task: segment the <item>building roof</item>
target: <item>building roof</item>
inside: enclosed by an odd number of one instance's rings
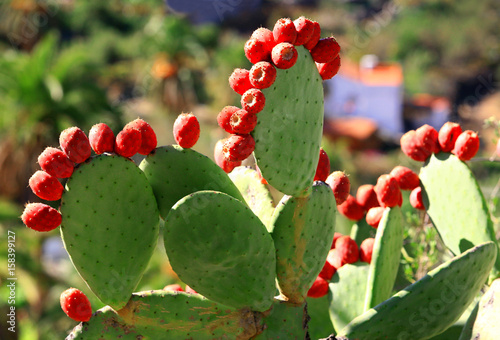
[[[339,71],[340,75],[355,81],[358,81],[369,86],[401,86],[403,83],[403,70],[401,65],[397,63],[378,63],[372,67],[363,67],[359,64],[344,58],[342,61],[342,65]]]

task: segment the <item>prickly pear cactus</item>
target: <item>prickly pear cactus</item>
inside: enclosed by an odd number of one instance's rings
[[[489,289],[481,299],[478,305],[477,315],[472,329],[472,333],[470,339],[495,339],[500,333],[500,279],[496,279],[492,284]]]

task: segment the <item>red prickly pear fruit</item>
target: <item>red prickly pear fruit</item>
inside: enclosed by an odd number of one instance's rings
[[[313,59],[316,63],[327,63],[333,61],[339,54],[340,50],[340,46],[336,40],[332,37],[320,39],[313,49],[312,48],[310,52]]]
[[[200,136],[200,126],[198,121],[196,117],[191,113],[181,113],[177,118],[174,123],[173,127],[173,131],[174,137],[177,143],[183,148],[191,148],[195,145],[198,140]]]
[[[324,279],[323,278],[318,276],[308,291],[307,296],[311,298],[320,298],[328,294],[329,288],[328,282]]]
[[[183,288],[178,284],[169,284],[162,289],[165,291],[169,291],[184,292]]]
[[[115,143],[115,136],[113,132],[109,126],[104,123],[101,123],[93,125],[89,132],[89,141],[92,148],[96,154],[102,154],[106,152],[110,153],[114,151]]]
[[[288,18],[280,18],[275,24],[273,31],[273,35],[275,43],[277,44],[285,42],[287,43],[294,44],[296,40],[297,36],[297,32],[294,23]]]
[[[88,159],[91,155],[91,148],[90,143],[86,135],[80,128],[76,127],[71,127],[62,131],[59,138],[59,141],[61,148],[71,161],[75,163],[81,163]]]
[[[268,183],[267,181],[262,175],[260,168],[256,165],[256,170],[258,175],[260,179],[261,184],[267,185]]]
[[[347,199],[340,205],[337,206],[339,212],[343,215],[349,219],[354,221],[358,221],[363,218],[364,214],[365,213],[363,208],[356,200],[352,195],[348,195]]]
[[[251,135],[247,134],[248,135],[232,135],[226,139],[222,146],[222,151],[225,159],[232,161],[242,161],[251,155],[255,148],[255,141]]]
[[[218,125],[227,132],[232,133],[231,120],[231,116],[237,111],[241,109],[235,106],[225,106],[218,115],[217,118]]]
[[[247,91],[242,95],[241,100],[241,104],[243,109],[251,113],[257,114],[264,108],[265,104],[265,97],[262,91],[258,89],[252,88]]]
[[[401,137],[400,142],[402,151],[409,157],[413,160],[423,162],[430,156],[432,152],[422,146],[417,138],[416,131],[412,130],[406,133]]]
[[[219,140],[216,144],[214,150],[214,155],[215,163],[227,173],[230,173],[235,167],[240,166],[242,162],[240,161],[230,161],[225,158],[223,151],[223,144],[225,140]]]
[[[461,133],[458,137],[455,143],[452,153],[456,155],[459,159],[463,161],[467,161],[471,159],[475,156],[479,149],[480,143],[478,135],[474,132],[470,130],[466,130]]]
[[[186,286],[184,291],[189,294],[198,294],[194,289],[187,285]]]
[[[328,255],[327,258],[327,262],[328,262],[338,271],[345,263],[342,262],[342,259],[339,251],[335,248],[330,250]]]
[[[321,29],[320,25],[316,21],[312,21],[313,25],[313,32],[311,37],[304,45],[305,48],[309,50],[312,50],[316,45],[320,39],[321,37]]]
[[[325,182],[327,179],[329,175],[330,171],[330,162],[327,153],[322,149],[324,148],[320,148],[319,159],[314,179],[314,181],[321,181]]]
[[[349,195],[350,189],[350,182],[347,176],[344,172],[340,171],[335,171],[328,176],[325,182],[330,186],[334,194],[336,201],[337,206],[341,205],[346,200]]]
[[[308,19],[303,16],[302,16],[297,19],[293,21],[297,34],[297,36],[294,45],[299,46],[299,45],[303,45],[308,41],[309,41],[313,34],[314,28],[313,22],[309,19]]]
[[[38,156],[38,162],[42,169],[49,174],[57,178],[68,178],[72,175],[74,168],[74,164],[63,151],[52,147],[48,147]]]
[[[375,239],[373,238],[367,238],[361,243],[360,248],[360,261],[365,262],[369,264],[371,263],[372,256]]]
[[[416,129],[416,137],[419,145],[420,145],[431,153],[438,153],[440,150],[438,139],[438,132],[434,128],[427,124],[426,124]]]
[[[140,148],[142,143],[141,136],[141,132],[136,128],[127,128],[120,131],[116,137],[115,142],[115,153],[123,157],[129,158],[136,154]]]
[[[339,238],[336,243],[335,249],[341,261],[341,265],[356,263],[359,259],[359,251],[358,246],[354,240],[348,235],[344,235]]]
[[[400,207],[402,207],[403,201],[403,196],[401,190],[397,193],[399,193],[399,196],[397,205]]]
[[[267,61],[271,60],[271,55],[267,49],[268,45],[264,42],[256,39],[251,38],[245,43],[244,48],[245,55],[249,61],[253,64],[255,64],[261,61]]]
[[[325,263],[321,271],[318,276],[326,280],[326,281],[330,281],[334,274],[335,274],[336,270],[333,266],[332,264],[327,261],[325,261]]]
[[[408,168],[403,166],[396,166],[389,174],[396,179],[401,190],[412,190],[421,184],[418,176],[415,172]]]
[[[378,201],[377,196],[374,189],[374,186],[370,184],[364,184],[359,187],[356,194],[356,201],[362,206],[365,211],[368,211],[370,208],[377,207],[380,205]]]
[[[39,198],[49,201],[55,201],[59,200],[62,196],[64,188],[57,178],[49,174],[44,171],[39,170],[34,173],[29,180],[29,185],[35,195],[36,194]]]
[[[421,210],[425,210],[425,207],[423,201],[422,191],[421,187],[416,187],[418,188],[413,189],[411,193],[410,194],[410,204],[416,209]]]
[[[400,189],[398,183],[395,178],[390,175],[387,174],[379,176],[379,177],[375,186],[374,189],[377,195],[378,200],[381,206],[386,207],[394,207],[399,204],[400,194]]]
[[[141,133],[141,145],[138,151],[139,154],[144,155],[148,155],[156,148],[157,144],[157,138],[155,133],[152,127],[145,121],[139,118],[129,123],[123,129],[132,128],[137,128]]]
[[[228,79],[230,87],[237,93],[241,95],[251,88],[253,87],[250,81],[249,76],[249,70],[244,69],[240,68],[236,68],[232,73]]]
[[[438,135],[438,140],[440,147],[443,152],[451,152],[453,149],[458,136],[462,133],[462,129],[459,124],[451,122],[446,122],[440,129]]]
[[[335,248],[335,244],[338,239],[339,238],[344,235],[338,232],[335,232],[334,235],[331,247],[331,249],[334,249]]]
[[[277,76],[277,72],[275,68],[271,63],[264,61],[257,63],[253,65],[249,72],[249,80],[252,86],[253,87],[259,89],[264,89],[270,87],[274,82]]]
[[[341,60],[340,56],[335,57],[332,61],[325,63],[316,63],[317,68],[322,80],[327,80],[333,78],[338,72],[340,68],[341,64]]]
[[[261,27],[261,28],[256,29],[252,34],[250,39],[254,39],[263,43],[265,47],[265,51],[267,56],[267,59],[270,59],[270,57],[272,49],[276,44],[274,40],[273,33],[273,32],[266,28]]]
[[[272,51],[271,57],[274,64],[277,68],[282,69],[288,69],[295,65],[298,57],[298,53],[293,44],[286,43],[280,43],[275,46]]]
[[[60,304],[62,309],[67,316],[76,321],[81,322],[85,322],[89,321],[92,315],[92,311],[91,304],[86,295],[81,291],[75,288],[70,288],[63,292],[60,296]]]
[[[253,131],[257,124],[257,114],[249,112],[243,109],[241,109],[235,112],[234,112],[230,119],[231,133],[240,134],[248,134]]]
[[[379,223],[383,215],[385,208],[383,207],[373,207],[367,211],[366,217],[366,221],[368,225],[372,226],[374,228],[378,228]]]
[[[55,209],[45,204],[41,203],[30,203],[26,205],[21,218],[24,224],[29,228],[38,231],[43,232],[47,232],[52,230],[56,228],[60,225],[62,221],[62,217],[60,213]]]

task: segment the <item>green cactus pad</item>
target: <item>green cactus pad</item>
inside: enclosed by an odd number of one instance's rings
[[[365,218],[363,217],[362,219],[358,221],[352,226],[350,236],[359,246],[362,242],[362,241],[368,238],[374,238],[377,230],[368,224],[367,223]]]
[[[170,145],[168,146],[160,147],[150,154],[141,162],[140,167],[145,174],[152,187],[158,203],[161,217],[165,218],[172,206],[179,200],[185,196],[197,191],[208,190],[213,190],[226,193],[244,202],[244,200],[238,189],[223,170],[207,157],[191,149],[184,149],[177,145]]]
[[[263,339],[273,340],[284,339],[282,340],[295,339],[305,339],[307,330],[307,317],[304,303],[300,305],[295,305],[276,299],[271,310],[268,315],[263,318],[264,327],[264,331],[253,339],[265,340]]]
[[[479,307],[479,302],[481,301],[477,301],[475,304],[474,308],[471,312],[469,316],[464,324],[458,340],[468,340],[473,339],[472,336],[473,327],[476,319]]]
[[[281,294],[294,303],[302,303],[309,289],[325,264],[326,258],[330,249],[334,234],[336,209],[335,198],[331,189],[326,183],[317,181],[314,185],[310,196],[299,198],[285,195],[275,210],[272,235],[276,249],[277,263],[276,272]]]
[[[306,298],[308,316],[309,314],[310,318],[308,325],[308,332],[311,339],[319,339],[329,334],[335,333],[329,314],[329,304],[330,306],[328,295],[318,298]]]
[[[377,230],[374,244],[368,279],[365,303],[365,311],[375,306],[391,297],[394,284],[398,272],[401,255],[401,249],[403,245],[403,218],[399,207],[385,209]]]
[[[480,300],[476,319],[473,325],[471,339],[497,339],[500,335],[500,279],[496,279],[492,284],[490,288]]]
[[[496,241],[492,223],[485,199],[473,174],[467,165],[452,154],[441,153],[436,155],[432,155],[429,160],[421,170],[419,176],[422,184],[424,203],[427,209],[428,214],[439,233],[445,244],[453,253],[458,254],[478,244],[489,241]],[[500,257],[497,257],[496,268],[500,270]]]
[[[323,84],[309,51],[302,46],[296,46],[298,57],[296,64],[288,70],[277,69],[277,76],[273,86],[263,90],[266,100],[265,108],[258,114],[258,123],[252,134],[256,142],[254,154],[258,165],[264,178],[275,188],[288,195],[295,196],[301,196],[306,189],[312,185],[319,158],[319,153],[323,129]]]
[[[275,294],[275,269],[276,264],[275,249],[270,235],[263,224],[244,203],[224,193],[207,191],[202,191],[187,196],[179,201],[170,211],[166,218],[164,234],[165,248],[173,269],[178,275],[180,279],[201,294],[217,302],[238,308],[248,307],[257,311],[264,311],[270,308]]]
[[[273,199],[266,185],[262,184],[257,171],[251,168],[241,166],[234,169],[229,175],[231,179],[240,191],[248,205],[270,231],[270,227],[273,213],[274,213],[274,208]]]
[[[427,339],[442,332],[452,325],[463,313],[471,303],[487,279],[489,273],[495,262],[497,250],[496,245],[490,241],[472,248],[428,273],[425,277],[399,292],[389,299],[364,313],[355,319],[343,329],[339,333],[338,339],[368,339],[372,340],[383,339]]]
[[[101,155],[90,160],[76,168],[65,186],[67,190],[63,195],[61,203],[62,222],[61,231],[63,242],[77,271],[100,300],[114,308],[121,308],[126,304],[147,266],[157,242],[159,231],[159,215],[152,189],[142,171],[131,161],[123,157],[110,155]]]
[[[330,304],[329,308],[330,318],[333,325],[334,329],[339,330],[343,328],[356,317],[360,315],[364,312],[365,299],[367,287],[367,282],[369,271],[369,265],[366,263],[358,262],[354,264],[347,264],[341,267],[334,275],[329,285],[330,289],[330,293],[329,298]]]

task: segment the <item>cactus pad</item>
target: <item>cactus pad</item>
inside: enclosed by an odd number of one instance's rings
[[[159,216],[153,192],[145,176],[134,163],[123,157],[108,155],[99,155],[76,168],[66,185],[67,190],[63,195],[61,203],[61,211],[63,218],[61,228],[62,239],[76,269],[92,290],[102,302],[116,309],[124,306],[140,280],[156,245],[159,232]]]
[[[460,255],[446,262],[430,272],[420,280],[399,292],[389,299],[364,313],[355,319],[339,332],[339,339],[427,339],[444,331],[458,319],[471,303],[487,279],[489,273],[495,262],[497,250],[495,245],[491,241],[472,248]]]
[[[303,303],[307,292],[322,269],[331,246],[334,234],[336,209],[335,198],[331,189],[326,183],[317,181],[314,185],[310,196],[299,198],[285,195],[275,210],[272,235],[276,249],[277,264],[276,271],[281,294],[294,303]]]
[[[367,224],[366,220],[367,219],[363,218],[362,219],[358,221],[352,226],[350,236],[359,246],[365,239],[370,238],[374,238],[376,233],[376,229]]]
[[[267,316],[263,317],[264,331],[254,338],[261,340],[268,339],[270,340],[281,339],[285,340],[290,339],[305,339],[307,330],[307,317],[305,309],[305,303],[298,305],[291,304],[284,301],[278,300],[276,299],[273,304],[273,307]]]
[[[500,334],[500,278],[494,281],[489,289],[481,299],[480,301],[476,319],[473,326],[471,339],[496,339]]]
[[[308,325],[308,332],[310,336],[310,339],[319,339],[324,336],[328,334],[334,333],[334,329],[329,315],[329,300],[328,295],[318,298],[306,298],[308,316],[309,314],[310,318]]]
[[[431,157],[426,165],[422,167],[419,175],[422,185],[424,202],[428,213],[434,225],[437,229],[446,246],[455,254],[459,254],[473,246],[488,241],[496,241],[492,223],[485,199],[474,176],[466,163],[462,162],[455,156],[451,154],[440,153]],[[500,256],[495,267],[500,270]]]
[[[265,108],[258,114],[258,123],[252,134],[256,142],[254,154],[258,165],[264,178],[274,187],[285,194],[293,196],[301,196],[306,189],[312,185],[319,158],[319,153],[323,127],[323,85],[315,64],[308,50],[301,46],[297,46],[298,58],[296,64],[289,69],[277,69],[277,76],[273,86],[263,90],[266,100]]]
[[[206,190],[212,190],[224,192],[244,202],[244,200],[240,193],[224,171],[211,160],[207,157],[191,149],[184,149],[177,145],[158,147],[143,160],[140,165],[152,187],[157,200],[161,217],[165,218],[172,206],[179,200],[185,196],[197,191]]]
[[[231,179],[240,191],[248,205],[252,210],[260,219],[269,230],[274,209],[273,199],[266,185],[262,184],[257,171],[247,167],[241,167],[241,166],[234,169],[229,175]]]
[[[386,208],[377,229],[370,266],[365,303],[365,311],[375,306],[389,298],[392,294],[394,284],[398,272],[401,254],[401,249],[403,245],[403,219],[399,206],[392,208]]]
[[[177,202],[166,217],[164,234],[165,248],[173,269],[178,275],[180,279],[201,294],[212,300],[237,308],[247,307],[257,311],[264,311],[271,307],[275,290],[275,249],[270,235],[263,224],[244,203],[224,193],[207,191],[202,191],[190,195]]]

